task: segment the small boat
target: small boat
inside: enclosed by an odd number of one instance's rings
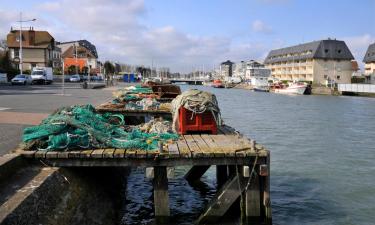
[[[269,92],[269,87],[267,86],[257,86],[253,88],[253,91],[258,92]]]
[[[212,87],[217,88],[224,88],[225,86],[221,80],[214,80],[213,85],[212,83]]]
[[[303,83],[292,83],[288,85],[290,86],[279,85],[275,85],[273,89],[273,90],[275,93],[288,94],[296,94],[303,95],[307,87],[307,84]]]

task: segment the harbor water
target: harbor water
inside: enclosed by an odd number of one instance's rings
[[[324,225],[367,225],[374,224],[375,216],[375,98],[332,96],[293,96],[254,92],[238,89],[217,89],[201,86],[194,86],[182,85],[182,89],[195,88],[205,90],[216,93],[225,123],[235,128],[246,136],[256,140],[271,151],[271,193],[273,220],[274,224],[285,225],[315,224]],[[190,186],[182,177],[188,168],[177,168],[175,179],[170,180],[169,186],[171,211],[173,224],[192,224],[202,211],[205,205],[215,193],[215,171],[212,167],[204,176],[201,183]],[[126,200],[123,216],[123,224],[151,224],[153,216],[152,195],[152,182],[144,177],[144,170],[134,170],[129,178],[125,194]],[[232,221],[227,224],[236,223]]]

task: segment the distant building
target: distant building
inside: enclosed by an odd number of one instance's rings
[[[59,43],[58,45],[61,49],[64,62],[65,72],[71,65],[78,66],[80,71],[82,71],[86,68],[90,69],[90,73],[99,73],[100,69],[98,63],[98,54],[95,45],[91,44],[88,40],[79,40],[75,41]]]
[[[251,80],[253,78],[261,78],[265,80],[269,80],[268,79],[271,75],[271,70],[265,67],[265,65],[260,63],[253,60],[251,60],[246,63],[246,71],[244,80],[247,81]]]
[[[236,77],[241,78],[242,81],[246,81],[248,82],[254,77],[262,77],[266,79],[271,76],[271,70],[266,68],[265,69],[265,65],[260,63],[253,60],[248,60],[250,61],[242,61],[238,63],[233,64],[232,68],[233,72],[233,77]]]
[[[223,77],[232,77],[233,73],[233,68],[232,68],[234,63],[229,60],[226,61],[221,63],[220,66],[220,76]]]
[[[334,40],[329,39],[327,40],[322,40],[270,51],[265,61],[266,68],[271,69],[271,73],[273,77],[282,80],[286,80],[290,81],[295,80],[311,81],[315,84],[327,85],[329,83],[351,83],[351,76],[354,71],[351,62],[354,58],[344,41]]]
[[[244,80],[246,72],[247,63],[246,61],[242,61],[238,63],[234,63],[232,66],[232,70],[233,72],[232,76],[235,77],[241,78],[241,80]]]
[[[56,46],[55,39],[46,31],[37,31],[30,27],[31,29],[22,31],[22,48],[23,70],[30,70],[34,67],[38,66],[45,67],[52,67],[56,68],[60,67],[61,55],[61,49]],[[10,33],[7,36],[7,44],[9,51],[9,58],[15,66],[19,64],[20,58],[20,31],[11,29]]]
[[[375,43],[374,43],[370,45],[369,46],[364,57],[363,61],[365,64],[365,75],[371,75],[375,76]]]

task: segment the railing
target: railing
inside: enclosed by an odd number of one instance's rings
[[[375,85],[373,84],[338,84],[338,90],[342,92],[350,92],[367,93],[375,93]]]

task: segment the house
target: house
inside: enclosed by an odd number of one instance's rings
[[[61,56],[61,50],[56,46],[55,39],[51,36],[49,32],[45,31],[40,31],[34,30],[34,28],[30,26],[29,30],[22,30],[22,52],[23,70],[30,70],[34,67],[38,66],[43,67],[52,67],[57,68],[60,66]],[[20,30],[13,30],[11,27],[11,30],[7,36],[7,44],[9,51],[9,58],[13,65],[13,66],[17,67],[20,61]]]
[[[95,74],[100,72],[99,69],[98,58],[98,54],[95,45],[86,40],[77,40],[79,41],[74,41],[58,43],[58,47],[60,47],[62,52],[62,56],[64,63],[64,71],[67,71],[70,66],[75,66],[79,67],[79,72],[87,72],[88,69],[90,72]]]
[[[369,46],[364,57],[363,61],[365,64],[365,75],[371,75],[375,76],[375,43],[374,43],[370,45]]]
[[[321,40],[284,48],[270,51],[264,62],[267,68],[271,70],[271,76],[279,80],[296,81],[309,81],[315,84],[322,85],[326,85],[329,83],[351,83],[351,77],[354,70],[352,65],[352,61],[354,58],[344,41],[328,39],[326,40]]]

